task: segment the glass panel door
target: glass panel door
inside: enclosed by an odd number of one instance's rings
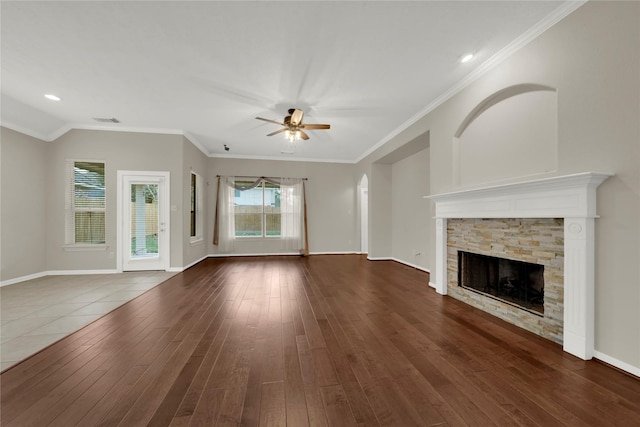
[[[121,171],[121,182],[122,193],[119,199],[119,210],[121,214],[120,247],[122,251],[122,271],[149,270],[168,270],[170,265],[169,242],[169,203],[168,198],[169,174],[165,172],[137,172]]]
[[[131,201],[130,205],[131,213],[131,231],[130,235],[131,247],[131,252],[130,256],[132,259],[141,258],[151,258],[158,257],[158,235],[160,227],[159,219],[158,188],[158,184],[131,184]]]

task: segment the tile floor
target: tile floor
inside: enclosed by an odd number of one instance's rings
[[[73,332],[79,329],[159,284],[175,274],[164,272],[129,272],[118,274],[58,276],[48,276],[7,286],[0,287],[0,372]]]

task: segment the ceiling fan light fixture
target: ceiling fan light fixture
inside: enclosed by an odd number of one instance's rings
[[[285,117],[281,123],[277,121],[260,117],[256,117],[256,119],[276,124],[282,126],[282,128],[276,131],[267,134],[267,136],[272,136],[281,133],[283,133],[287,141],[292,144],[298,140],[309,140],[309,135],[304,131],[309,130],[325,130],[330,129],[330,124],[310,124],[302,122],[304,114],[302,110],[296,109],[289,109],[289,115]]]
[[[300,130],[287,129],[284,132],[285,139],[292,143],[296,142],[296,141],[301,139],[301,134]]]

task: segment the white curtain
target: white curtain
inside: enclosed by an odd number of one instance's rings
[[[234,186],[235,182],[235,177],[220,177],[221,181],[219,187],[218,203],[219,215],[219,224],[218,245],[220,252],[228,252],[233,251],[235,244],[235,217],[234,213],[235,199],[235,190]]]
[[[309,254],[309,248],[307,236],[305,195],[304,180],[299,178],[281,178],[281,179],[261,177],[249,185],[240,186],[235,184],[235,177],[226,177],[220,176],[218,183],[218,196],[215,214],[213,244],[218,246],[220,252],[232,252],[235,248],[235,190],[244,191],[256,187],[264,181],[280,186],[280,211],[281,221],[280,240],[281,244],[279,250],[289,252],[299,252],[305,256]]]
[[[299,179],[282,178],[280,182],[281,190],[280,200],[281,222],[281,239],[283,243],[283,250],[290,251],[302,251],[304,248],[303,227],[304,217],[304,203],[303,182]]]

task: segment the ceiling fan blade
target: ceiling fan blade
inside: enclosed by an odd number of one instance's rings
[[[272,136],[286,131],[288,129],[284,128],[279,130],[278,130],[271,133],[267,134],[267,136]]]
[[[297,132],[300,132],[300,137],[304,140],[308,140],[309,138],[309,137],[304,131],[300,130]]]
[[[275,120],[268,119],[260,117],[255,117],[256,119],[264,121],[271,123],[277,124],[281,126],[284,126],[284,123],[275,121]]]
[[[299,126],[299,127],[303,129],[310,130],[317,130],[330,129],[330,125],[328,124],[303,124]]]
[[[303,117],[303,111],[298,109],[295,109],[291,115],[291,125],[297,126],[297,125],[301,124]]]

